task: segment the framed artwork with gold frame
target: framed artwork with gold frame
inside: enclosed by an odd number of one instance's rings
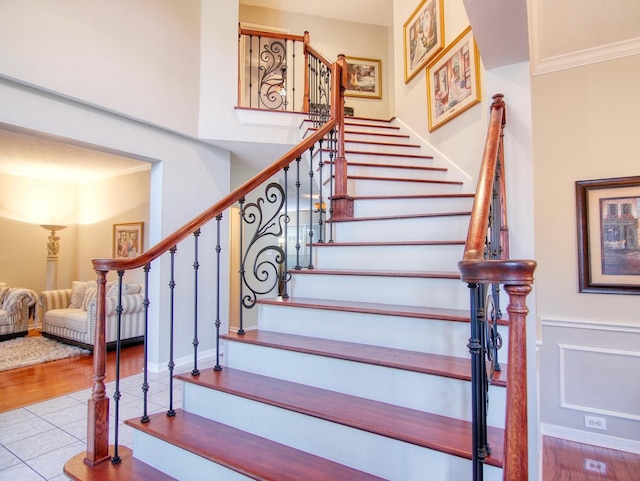
[[[137,222],[133,223],[113,224],[113,258],[132,258],[138,256],[143,250],[144,222]]]
[[[371,59],[356,57],[345,57],[347,62],[348,81],[345,91],[345,96],[378,99],[382,99],[382,81],[381,60]]]
[[[405,83],[409,82],[436,54],[444,48],[444,0],[422,0],[418,6],[404,24],[404,73]]]

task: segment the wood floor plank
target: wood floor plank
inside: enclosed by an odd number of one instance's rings
[[[73,358],[58,360],[12,370],[0,372],[0,413],[92,387],[93,367],[93,354],[88,354]],[[121,356],[121,376],[125,377],[142,372],[143,345],[133,345],[122,349]],[[108,351],[107,356],[107,377],[105,382],[115,381],[115,351]],[[40,336],[39,331],[31,331],[30,336]]]
[[[211,369],[203,372],[198,376],[188,374],[175,376],[179,379],[213,389],[333,422],[449,454],[469,459],[471,458],[471,423],[457,419],[432,414],[362,398],[228,368],[217,372]],[[503,457],[503,430],[489,426],[488,433],[489,441],[492,447],[492,454],[484,461],[488,464],[502,467]]]
[[[149,423],[141,423],[139,419],[125,421],[129,426],[168,442],[173,443],[209,460],[256,480],[289,481],[326,481],[383,481],[380,478],[322,458],[231,427],[182,410],[177,410],[176,415],[171,418],[162,413],[151,415]]]

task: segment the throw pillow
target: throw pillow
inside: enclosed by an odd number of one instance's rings
[[[97,287],[87,287],[86,291],[85,296],[82,303],[82,308],[86,311],[91,300],[95,299],[97,296]]]
[[[87,283],[78,281],[72,281],[72,287],[71,300],[68,308],[82,308],[86,292],[87,287]]]

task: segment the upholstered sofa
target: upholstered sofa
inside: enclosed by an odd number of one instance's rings
[[[10,287],[0,287],[0,341],[26,335],[28,334],[29,325],[29,321],[33,316],[37,300],[37,296],[34,291],[22,288]]]
[[[40,294],[40,301],[42,308],[42,335],[51,338],[67,343],[81,346],[92,350],[95,342],[97,310],[96,285],[95,281],[84,282],[80,281],[73,281],[71,289],[64,289],[44,291]],[[143,286],[139,284],[123,284],[122,293],[121,342],[125,344],[142,342],[144,334],[144,320],[145,316]],[[117,325],[118,315],[116,310],[118,302],[118,284],[109,282],[106,287],[107,293],[105,309],[106,315],[106,341],[109,348],[114,347],[117,339]]]

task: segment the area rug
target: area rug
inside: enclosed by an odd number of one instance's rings
[[[4,371],[51,361],[63,359],[91,353],[90,351],[82,348],[61,343],[47,338],[31,336],[0,342],[0,371]]]

